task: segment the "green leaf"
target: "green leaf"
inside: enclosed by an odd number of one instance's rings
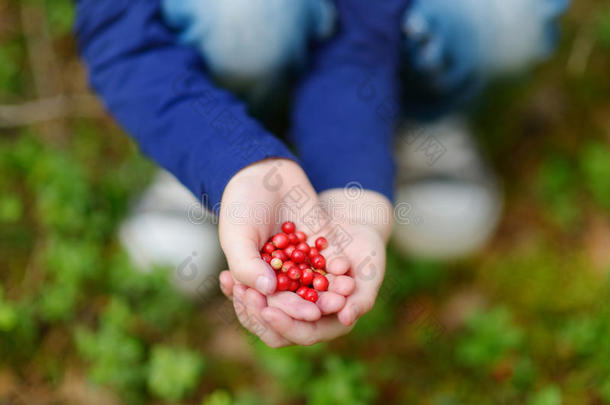
[[[15,94],[20,91],[23,83],[21,74],[23,57],[24,55],[23,49],[20,43],[15,40],[1,46],[0,47],[0,69],[0,94],[4,93]]]
[[[82,327],[77,327],[75,333],[76,346],[80,354],[90,363],[89,376],[96,383],[109,386],[115,390],[129,403],[136,402],[143,394],[145,378],[145,352],[143,343],[128,332],[128,327],[132,316],[126,304],[121,299],[113,298],[106,308],[100,320],[100,327],[98,331],[94,332]]]
[[[365,364],[357,361],[348,361],[336,356],[331,356],[325,360],[325,372],[308,383],[307,405],[363,405],[371,403],[375,395],[375,387],[367,381],[365,373]]]
[[[202,401],[201,405],[232,405],[233,403],[231,396],[227,391],[218,389],[208,396]]]
[[[70,33],[75,15],[74,2],[70,0],[46,0],[45,7],[49,24],[54,35],[58,36],[68,34]]]
[[[473,368],[488,368],[492,366],[499,360],[509,351],[518,347],[522,340],[522,334],[520,330],[513,326],[510,320],[510,314],[506,308],[496,308],[486,312],[475,312],[470,318],[467,323],[467,333],[459,340],[456,350],[457,359],[462,365]]]
[[[17,314],[15,310],[12,306],[7,303],[0,303],[0,331],[4,332],[8,332],[14,329],[16,325],[17,321]]]
[[[7,194],[7,195],[0,196],[0,222],[10,223],[14,223],[19,221],[23,214],[23,205],[20,198],[16,195]]]
[[[606,145],[600,142],[592,142],[585,147],[581,153],[580,160],[580,166],[582,171],[585,184],[587,188],[597,203],[603,208],[610,210],[610,150]]]
[[[153,346],[147,380],[149,390],[155,395],[163,399],[173,401],[180,400],[193,391],[197,385],[205,364],[203,359],[199,353],[185,349],[161,345]]]
[[[600,13],[596,20],[596,24],[595,29],[597,37],[603,46],[610,48],[610,12],[606,11]]]
[[[527,405],[562,405],[562,398],[560,389],[556,386],[552,385],[544,388],[529,398]]]
[[[575,165],[567,159],[561,156],[552,156],[544,161],[541,166],[537,175],[536,185],[539,198],[545,203],[546,213],[550,220],[562,227],[571,227],[582,215],[576,196],[576,192],[578,183],[578,177],[576,172],[573,167]]]

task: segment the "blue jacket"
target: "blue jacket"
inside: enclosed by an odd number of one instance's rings
[[[172,173],[199,198],[217,211],[226,183],[243,167],[266,158],[277,157],[297,160],[284,143],[248,115],[244,104],[229,92],[215,85],[206,72],[206,68],[196,49],[179,44],[176,33],[164,23],[159,0],[78,0],[76,31],[80,51],[89,68],[90,82],[112,114],[139,144],[142,151]],[[299,161],[318,192],[357,183],[366,189],[379,192],[391,199],[395,170],[392,157],[392,138],[397,110],[398,69],[401,41],[400,24],[409,0],[383,0],[373,4],[368,0],[335,0],[339,16],[339,31],[333,38],[315,50],[311,67],[298,85],[292,116],[293,127],[290,137],[300,157]]]

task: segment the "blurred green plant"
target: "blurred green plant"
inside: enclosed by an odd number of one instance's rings
[[[599,393],[606,401],[610,402],[610,362],[610,342],[608,338],[610,334],[610,301],[605,300],[587,314],[577,314],[567,321],[560,333],[560,341],[565,349],[572,354],[580,366],[588,371],[589,379],[594,382]]]
[[[133,315],[125,302],[118,298],[113,298],[107,306],[101,317],[98,331],[92,331],[86,328],[80,327],[74,332],[78,351],[91,364],[89,374],[94,382],[112,387],[128,402],[138,402],[142,400],[144,383],[146,375],[145,358],[145,348],[140,341],[129,332],[133,319]]]
[[[224,390],[218,389],[209,395],[202,401],[201,405],[232,405],[233,403],[231,396],[228,392]]]
[[[14,39],[5,43],[0,43],[0,67],[0,99],[7,98],[8,94],[14,96],[22,90],[24,82],[24,76],[22,75],[24,52],[23,46],[19,40]]]
[[[197,385],[205,364],[203,359],[199,353],[186,349],[163,345],[157,345],[152,347],[151,352],[151,357],[148,372],[147,382],[149,390],[155,395],[163,399],[170,401],[176,401],[182,399],[193,391]]]
[[[535,363],[528,357],[522,357],[516,364],[514,368],[514,372],[512,378],[512,383],[519,391],[524,392],[531,388],[535,382],[538,374]]]
[[[62,36],[70,33],[75,16],[75,2],[68,0],[42,0],[44,3],[47,16],[48,22],[53,34],[56,36]]]
[[[366,363],[355,360],[350,360],[328,353],[325,345],[320,344],[309,347],[288,347],[280,349],[270,349],[262,344],[256,343],[260,366],[272,374],[291,397],[296,398],[302,397],[306,399],[308,405],[345,404],[366,404],[371,402],[375,395],[374,386],[368,382],[366,374]]]
[[[597,142],[591,142],[583,147],[579,157],[579,165],[582,172],[584,183],[587,189],[593,197],[596,203],[607,210],[610,210],[610,150],[607,145]]]
[[[0,359],[2,393],[14,383],[20,396],[44,391],[48,403],[67,403],[60,392],[66,370],[85,370],[92,380],[119,393],[124,403],[198,403],[197,394],[212,391],[201,403],[208,405],[403,403],[445,405],[482,405],[503,403],[535,405],[610,403],[610,313],[606,305],[610,298],[603,286],[603,270],[591,271],[586,244],[577,229],[595,209],[610,209],[610,152],[605,139],[609,56],[601,47],[610,48],[610,17],[606,4],[583,0],[580,9],[566,20],[568,36],[557,61],[524,78],[492,85],[478,119],[483,141],[510,188],[533,167],[539,168],[534,177],[535,196],[542,203],[527,213],[536,218],[524,221],[508,200],[509,216],[493,248],[463,265],[410,261],[390,247],[386,277],[375,308],[360,320],[351,335],[331,343],[307,348],[268,349],[256,342],[254,360],[247,350],[237,350],[234,358],[226,359],[212,349],[227,331],[221,327],[216,335],[214,319],[174,291],[168,283],[168,269],[135,269],[119,246],[116,229],[129,210],[131,200],[146,187],[155,169],[109,120],[68,118],[51,123],[61,129],[55,137],[34,128],[3,129],[0,138]],[[0,0],[1,17],[0,36],[0,98],[5,105],[28,101],[34,92],[25,37],[19,28],[19,8],[27,2],[46,15],[55,54],[67,73],[62,79],[70,90],[79,85],[72,75],[77,60],[69,33],[76,12],[73,0]],[[475,288],[493,307],[470,317],[463,329],[445,331],[442,339],[411,339],[416,326],[403,322],[402,306],[414,296],[423,297],[442,312],[454,286]],[[597,46],[582,75],[575,77],[565,75],[565,62],[581,27],[590,27]],[[205,358],[175,342],[210,349]],[[524,129],[543,128],[532,138]],[[542,218],[555,227],[536,227]],[[579,140],[563,138],[570,133],[579,133]],[[15,401],[0,394],[0,403]],[[511,320],[511,314],[520,319],[518,328]],[[569,245],[552,243],[567,238]],[[71,329],[73,341],[65,340]]]
[[[4,298],[4,292],[0,284],[0,332],[8,332],[14,329],[16,325],[17,321],[17,313],[14,307],[8,302]]]
[[[274,350],[267,347],[258,341],[255,346],[260,366],[276,378],[281,385],[286,388],[286,391],[297,394],[302,393],[304,389],[308,386],[315,373],[315,365],[320,355],[324,353],[324,344],[319,344],[309,347],[300,347],[296,346],[283,348]]]
[[[99,271],[100,256],[99,247],[87,241],[65,238],[52,237],[45,248],[43,254],[46,260],[46,267],[49,275],[52,279],[42,287],[42,292],[40,296],[40,309],[42,318],[48,321],[66,320],[74,314],[81,287],[87,279],[92,279]]]
[[[527,405],[561,405],[562,401],[561,390],[556,386],[552,385],[544,388],[535,394],[528,400]]]
[[[473,313],[466,323],[466,330],[464,334],[458,341],[456,347],[456,358],[459,364],[474,369],[488,370],[511,351],[518,348],[523,340],[523,332],[511,322],[511,316],[509,310],[503,306],[486,311],[477,311]]]
[[[17,222],[22,218],[23,212],[23,205],[18,195],[5,194],[0,197],[0,223],[13,223]]]
[[[367,381],[366,374],[366,367],[362,362],[345,360],[335,355],[330,355],[324,362],[324,372],[316,376],[313,380],[308,383],[308,388],[305,395],[308,405],[365,405],[373,402],[376,392],[374,386]]]
[[[610,11],[604,10],[598,14],[596,21],[595,28],[596,33],[597,37],[603,46],[610,48]]]
[[[168,281],[171,274],[166,268],[154,268],[147,271],[136,269],[123,251],[109,257],[106,281],[109,290],[119,295],[128,302],[133,310],[144,323],[149,327],[159,331],[163,331],[188,319],[193,309],[193,303],[169,285]]]
[[[364,338],[379,334],[382,330],[388,330],[394,326],[398,316],[403,316],[398,312],[404,309],[404,301],[416,292],[422,293],[437,288],[446,274],[444,265],[438,262],[422,260],[409,260],[392,249],[388,249],[386,264],[386,274],[373,309],[359,320],[352,333],[355,337]]]
[[[545,210],[548,218],[557,225],[566,229],[570,229],[582,217],[581,206],[577,198],[579,175],[574,169],[574,164],[567,158],[559,155],[555,155],[546,158],[542,163],[537,176],[537,189],[539,197],[546,205]]]

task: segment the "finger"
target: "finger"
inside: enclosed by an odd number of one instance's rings
[[[329,273],[336,275],[342,275],[348,272],[350,268],[350,264],[349,260],[345,257],[341,255],[342,256],[336,256],[328,260],[326,268]]]
[[[280,309],[289,316],[295,319],[306,321],[316,321],[321,318],[322,314],[321,311],[316,304],[305,300],[293,292],[283,291],[284,292],[279,292],[272,295],[267,298],[267,305],[270,307],[274,307]]]
[[[329,280],[329,291],[334,292],[343,296],[348,296],[354,292],[356,287],[356,283],[353,277],[347,276],[335,276],[328,274],[326,275]]]
[[[250,316],[260,321],[260,327],[258,335],[269,347],[275,348],[293,344],[291,342],[281,336],[276,332],[273,329],[263,318],[261,312],[263,309],[267,308],[267,303],[266,298],[254,289],[248,289],[246,292],[246,302]]]
[[[334,314],[340,311],[344,306],[346,302],[346,298],[342,295],[327,291],[328,292],[320,292],[318,301],[316,303],[322,314],[323,315],[327,315]]]
[[[274,329],[274,331],[278,333],[286,339],[294,343],[305,346],[309,346],[319,342],[330,340],[347,333],[351,328],[343,325],[337,321],[336,317],[325,317],[316,322],[306,322],[295,320],[276,308],[267,307],[261,312],[262,316]]]
[[[384,275],[385,265],[385,260],[382,259],[379,263],[371,263],[365,268],[361,268],[354,274],[356,287],[353,293],[347,297],[346,305],[337,315],[340,322],[346,326],[350,326],[361,316],[370,311],[373,307]]]
[[[276,275],[272,268],[265,262],[261,258],[255,238],[251,238],[240,236],[235,236],[233,231],[231,235],[223,238],[223,251],[225,252],[231,273],[235,280],[257,290],[264,295],[272,294],[276,288]]]
[[[358,285],[355,293],[347,297],[345,305],[338,313],[337,317],[342,324],[346,326],[352,326],[357,319],[368,312],[373,308],[377,294],[377,289],[362,288],[360,289]]]
[[[226,270],[220,273],[219,278],[220,286],[221,290],[226,297],[231,300],[233,299],[233,288],[235,284],[234,280],[229,271]]]
[[[234,289],[234,308],[239,321],[245,328],[258,337],[271,348],[276,348],[292,344],[276,332],[269,326],[260,314],[260,310],[265,307],[264,301],[264,297],[254,290],[241,285],[236,285]],[[261,298],[263,302],[257,299],[256,295]]]

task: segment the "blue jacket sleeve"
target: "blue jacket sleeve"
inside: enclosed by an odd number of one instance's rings
[[[293,112],[293,127],[291,137],[298,151],[301,163],[318,191],[357,184],[366,189],[376,191],[392,200],[395,172],[392,147],[395,120],[397,116],[399,87],[398,72],[401,43],[401,23],[409,0],[388,0],[372,2],[368,0],[336,0],[340,23],[338,36],[317,50],[311,72],[305,78],[298,89]]]
[[[285,145],[269,133],[247,114],[245,105],[228,92],[214,86],[205,73],[205,66],[196,51],[178,44],[174,33],[162,21],[160,0],[78,0],[76,32],[80,51],[89,69],[90,81],[93,87],[101,96],[107,108],[120,123],[138,142],[142,151],[173,174],[209,207],[217,211],[225,186],[234,174],[247,165],[271,157],[295,159]]]

